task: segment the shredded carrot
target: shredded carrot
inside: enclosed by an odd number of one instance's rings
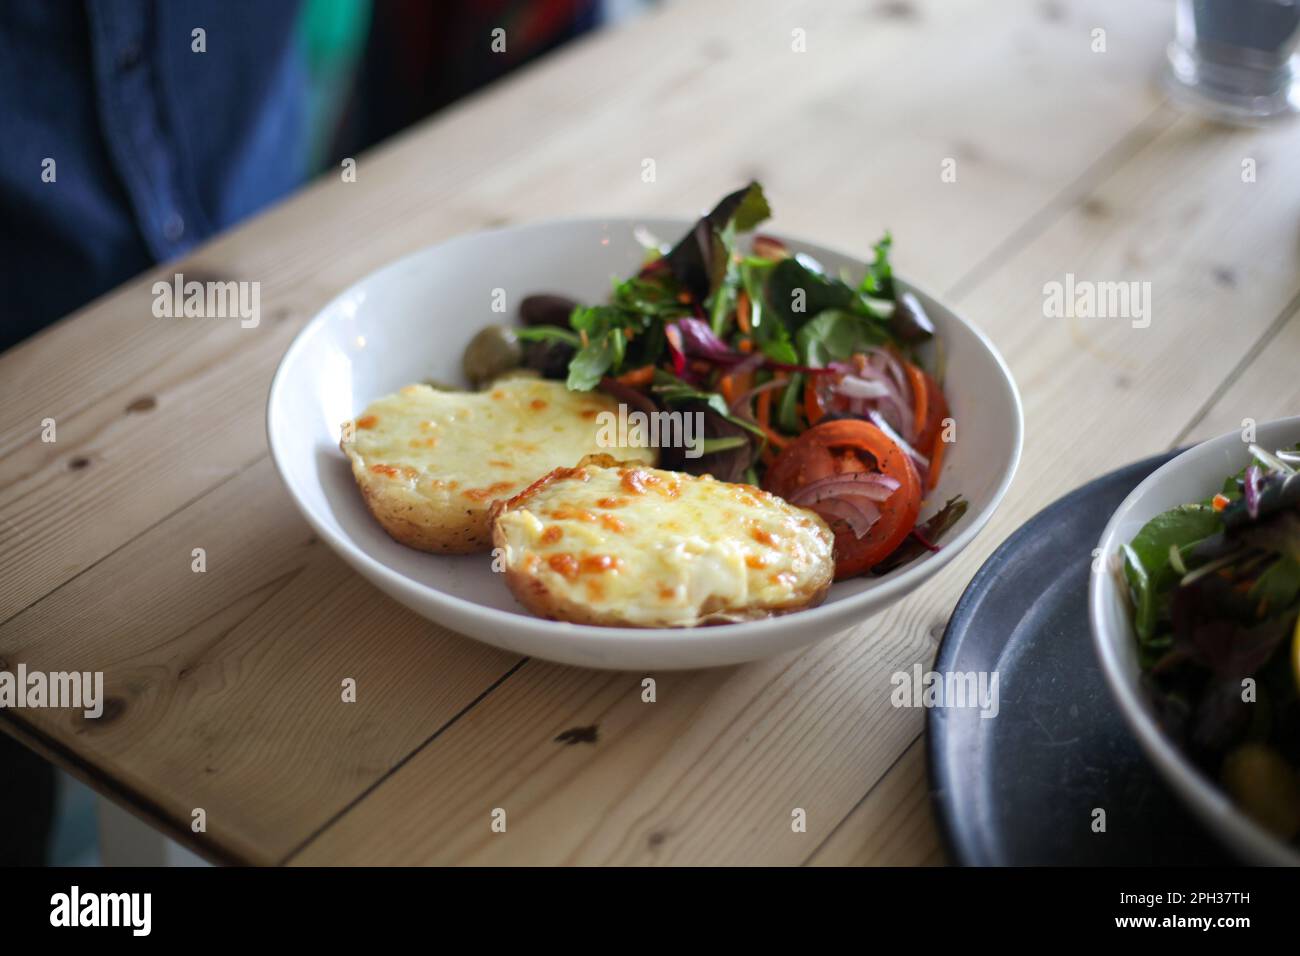
[[[927,490],[932,490],[936,487],[939,480],[946,448],[948,443],[944,440],[942,430],[936,438],[934,446],[930,456],[930,464],[927,485]]]
[[[682,291],[677,294],[677,301],[678,301],[684,304],[690,304],[692,300],[689,292]]]
[[[922,371],[907,360],[902,360],[911,388],[915,411],[914,424],[914,430],[918,435],[924,431],[929,413],[928,402],[928,392]]]
[[[757,398],[757,404],[756,415],[758,424],[768,439],[769,443],[777,448],[785,448],[790,441],[770,427],[770,411],[772,390],[768,389],[760,393]]]
[[[754,344],[752,340],[748,338],[743,338],[739,340],[737,347],[742,354],[751,354],[754,348]]]
[[[824,416],[824,411],[814,383],[814,376],[810,375],[805,383],[803,408],[810,426],[815,424]]]
[[[748,334],[751,330],[750,320],[751,314],[751,304],[747,293],[742,289],[738,295],[736,309],[736,317],[738,326],[742,332]]]
[[[646,385],[653,381],[655,367],[652,363],[644,366],[631,370],[617,377],[616,381],[624,385],[635,387]]]
[[[749,391],[752,386],[753,374],[748,372],[738,376],[730,373],[722,375],[719,381],[719,390],[729,406]]]
[[[1227,507],[1230,502],[1226,496],[1220,493],[1215,495],[1212,500],[1212,504],[1213,510],[1217,512],[1222,511]]]

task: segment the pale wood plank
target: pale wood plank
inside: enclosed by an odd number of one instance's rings
[[[294,862],[416,861],[783,862],[807,855],[782,820],[805,792],[816,795],[811,820],[839,823],[919,732],[920,716],[888,707],[888,673],[932,654],[925,631],[945,619],[966,581],[995,545],[1030,514],[1080,481],[1169,444],[1203,399],[1191,381],[1211,389],[1238,365],[1292,300],[1300,281],[1289,251],[1300,185],[1280,174],[1238,191],[1239,160],[1245,148],[1273,160],[1300,146],[1296,127],[1249,133],[1226,131],[1184,118],[1176,121],[959,303],[994,337],[1012,366],[1026,399],[1026,454],[1012,494],[982,539],[921,593],[851,635],[816,646],[794,660],[762,663],[732,670],[723,684],[689,684],[660,700],[648,721],[669,722],[662,731],[556,755],[555,729],[593,722],[593,700],[621,716],[633,705],[600,697],[610,678],[576,674],[531,661],[504,687],[402,768],[303,852]],[[1093,280],[1136,279],[1153,283],[1155,317],[1147,329],[1122,319],[1050,320],[1043,316],[1043,283],[1069,271]],[[379,821],[391,819],[432,789],[447,810],[436,818],[413,820],[400,844],[374,841]],[[514,808],[517,827],[495,841],[484,823],[489,804]],[[1214,280],[1216,268],[1251,275],[1248,297]],[[476,758],[488,738],[512,742],[499,759]],[[612,760],[636,789],[612,788],[607,768]],[[814,691],[809,682],[822,673],[836,675]],[[438,784],[454,772],[461,776],[455,789]],[[914,860],[928,859],[929,849],[918,840]],[[1201,329],[1214,329],[1213,347],[1207,349]],[[817,748],[818,758],[805,762],[802,747]],[[667,728],[692,728],[673,741]]]
[[[924,739],[918,737],[807,862],[814,866],[874,866],[939,865],[946,861],[929,800]]]
[[[835,803],[840,791],[862,793],[869,784],[856,774],[860,761],[889,763],[920,732],[921,713],[891,709],[886,692],[890,674],[930,655],[932,645],[913,629],[877,633],[870,625],[821,645],[817,654],[793,654],[738,668],[656,675],[656,702],[642,700],[642,674],[599,674],[532,661],[298,855],[293,863],[660,864],[707,862],[793,864],[806,859],[844,816]],[[399,813],[421,801],[440,807],[437,819],[421,820],[383,834],[373,827],[378,813]],[[566,729],[596,726],[595,744],[559,741]],[[497,807],[507,811],[506,833],[491,831],[491,813]],[[794,832],[791,815],[799,808],[806,814],[807,832]]]
[[[0,669],[103,670],[107,705],[98,722],[63,710],[5,710],[0,718],[38,735],[119,801],[147,804],[145,814],[171,831],[188,831],[194,808],[206,810],[208,831],[190,839],[215,857],[275,863],[421,744],[511,668],[518,658],[455,635],[391,603],[313,538],[307,526],[273,489],[278,479],[265,459],[124,548],[0,628]],[[207,571],[192,571],[192,548],[206,549]],[[342,679],[356,680],[356,703],[342,701]]]
[[[1261,343],[1259,351],[1215,401],[1181,435],[1177,444],[1194,444],[1231,431],[1242,432],[1248,419],[1260,424],[1273,419],[1300,415],[1300,302],[1288,312],[1276,335]]]
[[[1088,52],[1084,17],[1053,25],[1032,21],[1035,4],[975,8],[925,5],[927,34],[908,39],[911,27],[809,6],[801,8],[813,38],[830,44],[811,80],[805,62],[746,55],[789,34],[784,16],[725,7],[688,28],[701,46],[681,43],[685,18],[677,8],[657,17],[636,43],[597,38],[364,159],[359,190],[329,181],[197,254],[191,272],[210,262],[237,277],[261,277],[266,308],[283,308],[290,328],[351,278],[407,249],[494,219],[578,212],[677,211],[705,204],[741,175],[763,173],[778,205],[778,227],[859,248],[887,222],[903,237],[902,268],[923,281],[943,288],[1002,239],[1014,247],[1033,238],[1019,229],[1027,215],[1049,203],[1065,184],[1088,178],[1098,155],[1150,113],[1155,96],[1132,95],[1166,26],[1160,16],[1144,11],[1112,27],[1129,38],[1102,62]],[[61,422],[131,401],[138,359],[201,344],[187,329],[161,344],[137,290],[122,293],[0,361],[30,371],[19,400],[35,391],[42,400],[15,408],[19,446],[37,429],[30,421],[56,407]],[[123,453],[123,479],[99,505],[150,499],[173,509],[229,473],[240,436],[260,432],[260,402],[228,396],[207,375],[191,400],[230,413],[236,439],[218,431],[205,467],[226,469],[152,483]],[[858,728],[865,737],[830,800],[810,806],[810,833],[797,843],[769,833],[757,846],[774,858],[801,860],[869,784],[870,768],[888,765],[919,729],[917,715],[892,713]],[[29,554],[25,567],[36,568],[10,596],[16,606],[77,574],[137,532],[149,515],[142,510],[93,545],[55,543],[51,557]],[[761,90],[764,109],[751,126],[719,120],[729,106],[711,111],[672,93],[672,86],[713,91],[721,104],[750,103]],[[882,657],[854,666],[859,677],[930,656],[930,646],[891,637]],[[351,597],[375,615],[351,653],[376,653],[395,610],[370,594]],[[742,675],[722,690],[722,713],[748,713],[768,705],[750,700],[765,686],[760,675]],[[843,637],[826,659],[790,664],[795,682],[856,659],[858,642]],[[477,655],[470,664],[440,658],[417,669],[424,680],[442,689],[482,663]],[[265,836],[256,820],[238,821],[223,841],[265,860]],[[195,431],[163,396],[156,411],[130,424]],[[298,578],[300,606],[313,606],[337,588],[334,577]],[[221,326],[203,331],[203,347],[231,348],[251,333]],[[659,147],[660,180],[652,186],[639,182],[641,157]],[[949,152],[960,157],[960,184],[940,184],[936,166]],[[790,795],[774,790],[760,799],[762,811],[787,815]],[[86,575],[86,587],[98,587],[121,567],[116,556]],[[95,362],[95,346],[116,335],[134,346]],[[125,451],[156,445],[160,436],[140,429],[118,445]],[[66,351],[87,362],[74,388],[55,372],[71,368]],[[617,75],[621,95],[613,105],[592,76]],[[286,720],[286,748],[317,727]],[[307,793],[313,768],[304,766],[299,812],[315,812]],[[983,106],[1013,96],[1024,112],[989,111]],[[205,792],[200,781],[185,779],[171,798]],[[267,637],[272,631],[259,611],[243,625]],[[41,633],[41,653],[57,660],[56,635]],[[719,64],[714,40],[744,51]],[[1044,108],[1070,94],[1078,114]],[[90,416],[76,435],[95,436],[103,424]],[[875,105],[863,92],[874,86],[891,91]],[[269,368],[281,345],[259,345]],[[800,707],[801,720],[823,713],[816,702]],[[140,763],[141,783],[166,779]],[[789,749],[796,737],[778,733],[772,746]],[[261,808],[218,793],[250,815]],[[185,381],[193,370],[182,362],[169,370]],[[535,118],[556,122],[554,130],[529,128]],[[1124,4],[1108,3],[1099,8],[1115,19]],[[477,676],[485,687],[501,672],[487,669]],[[892,134],[885,144],[872,131],[872,121]],[[33,524],[8,541],[40,536]],[[734,821],[724,832],[734,842],[743,831]],[[93,660],[93,636],[77,636]],[[639,843],[612,852],[634,858]],[[36,456],[39,469],[64,464]],[[920,112],[934,103],[944,105],[930,118]],[[177,634],[193,624],[174,617]],[[242,353],[232,363],[259,361]],[[276,627],[301,627],[280,617]]]
[[[678,4],[625,31],[599,36],[516,76],[362,158],[355,184],[326,177],[305,192],[166,269],[155,270],[0,358],[0,622],[8,618],[253,460],[262,446],[264,390],[291,333],[329,298],[362,274],[421,245],[487,224],[552,215],[691,212],[752,174],[764,176],[778,209],[777,227],[862,250],[888,224],[901,236],[900,266],[923,284],[945,285],[1018,229],[1157,102],[1142,82],[1148,51],[1168,27],[1159,9],[1132,15],[1121,0],[1101,1],[1094,16],[1045,17],[1031,0],[991,7],[971,0],[915,4],[916,18],[825,4]],[[151,313],[153,281],[175,274],[261,282],[262,324],[242,330],[234,320],[156,319]],[[1094,20],[1111,26],[1117,43],[1104,57],[1090,52],[1088,31]],[[41,421],[50,416],[59,424],[57,444],[40,442]],[[940,162],[957,159],[958,184],[940,182]],[[791,52],[791,30],[807,29],[809,53]],[[644,157],[657,161],[656,182],[640,179]],[[139,397],[157,402],[149,413],[126,412]],[[1016,110],[987,108],[998,101],[1017,102]],[[1068,95],[1072,110],[1055,108]]]
[[[1178,382],[1181,363],[1173,363],[1160,382],[1151,383],[1145,396],[1134,398],[1134,404],[1147,404],[1154,414],[1168,414],[1171,427],[1178,419],[1160,396],[1190,391],[1201,401],[1209,400],[1209,407],[1195,410],[1190,424],[1172,434],[1163,447],[1192,444],[1241,427],[1245,417],[1261,421],[1296,414],[1300,407],[1300,377],[1296,376],[1294,357],[1300,353],[1300,319],[1296,300],[1261,302],[1255,296],[1260,275],[1283,278],[1296,273],[1283,254],[1286,225],[1281,222],[1270,240],[1282,243],[1277,250],[1253,258],[1236,249],[1227,256],[1193,256],[1190,273],[1196,285],[1185,294],[1196,297],[1212,286],[1214,300],[1181,318],[1179,311],[1172,311],[1174,319],[1207,330],[1190,338],[1202,352],[1215,353],[1223,339],[1222,327],[1245,320],[1264,332],[1252,348],[1241,354],[1220,394],[1212,374],[1189,374],[1185,382]],[[1253,184],[1240,181],[1240,159],[1250,154],[1260,160],[1260,167],[1272,166],[1274,178],[1284,176],[1279,167],[1284,148],[1274,141],[1220,129],[1212,133],[1225,147],[1216,168],[1216,189],[1232,197],[1251,197]],[[1210,252],[1215,229],[1248,231],[1258,205],[1243,210],[1239,222],[1196,223],[1202,210],[1190,199],[1180,218],[1202,229]],[[900,790],[917,787],[924,778],[925,765],[900,761],[876,786]],[[1098,362],[1118,366],[1112,389],[1131,387],[1139,370],[1125,368],[1123,354],[1099,350]],[[841,859],[853,851],[856,835],[842,838],[838,831],[821,851]],[[1079,211],[1083,216],[1111,215],[1116,207],[1099,196],[1090,197]],[[926,839],[921,839],[899,862],[919,863],[929,858]],[[1193,121],[1183,120],[1180,136],[1205,135],[1207,131]],[[886,859],[873,848],[858,858],[861,863],[880,864]],[[854,811],[860,825],[869,825],[865,805]],[[1295,199],[1279,198],[1285,208],[1294,208]],[[1232,142],[1249,143],[1249,149],[1233,150]],[[1142,453],[1155,453],[1161,446],[1153,443]],[[1170,169],[1161,178],[1178,176],[1177,171]],[[1268,204],[1269,198],[1254,197],[1257,204]],[[1258,244],[1266,246],[1270,237],[1261,237]],[[1177,308],[1166,306],[1162,314]]]

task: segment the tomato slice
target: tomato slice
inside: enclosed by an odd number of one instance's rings
[[[829,515],[823,515],[835,536],[836,580],[861,575],[893,552],[913,528],[919,515],[922,493],[920,478],[909,456],[875,425],[861,420],[840,419],[822,422],[806,431],[783,449],[766,473],[763,483],[765,489],[786,499],[810,482],[848,471],[878,470],[899,482],[899,487],[889,498],[879,504],[880,517],[862,538],[858,538],[845,520]]]

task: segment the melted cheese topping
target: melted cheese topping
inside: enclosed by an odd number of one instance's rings
[[[722,620],[758,616],[764,611],[803,605],[828,585],[833,573],[833,535],[820,517],[756,488],[631,464],[593,465],[584,463],[511,501],[496,518],[496,543],[505,547],[505,565],[535,579],[555,598],[581,604],[596,616],[640,626],[690,626],[704,619]]]
[[[511,496],[554,468],[566,466],[602,449],[597,442],[600,412],[617,412],[617,402],[600,392],[570,392],[563,383],[529,378],[504,379],[483,392],[453,392],[436,390],[426,385],[412,385],[372,403],[356,421],[350,449],[361,457],[365,470],[424,497],[461,503],[467,509],[486,510],[493,500]],[[628,455],[653,463],[654,449],[627,449]]]

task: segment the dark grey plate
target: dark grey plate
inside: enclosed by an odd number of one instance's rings
[[[963,865],[1151,865],[1225,864],[1232,861],[1182,807],[1148,763],[1109,694],[1092,647],[1086,602],[1093,550],[1113,512],[1136,485],[1176,453],[1155,456],[1099,478],[1051,504],[1008,538],[979,570],[963,594],[948,625],[933,670],[939,673],[998,672],[998,716],[984,719],[975,707],[934,707],[927,714],[928,759],[933,801],[951,858]],[[1094,810],[1105,810],[1105,832],[1093,832]]]

